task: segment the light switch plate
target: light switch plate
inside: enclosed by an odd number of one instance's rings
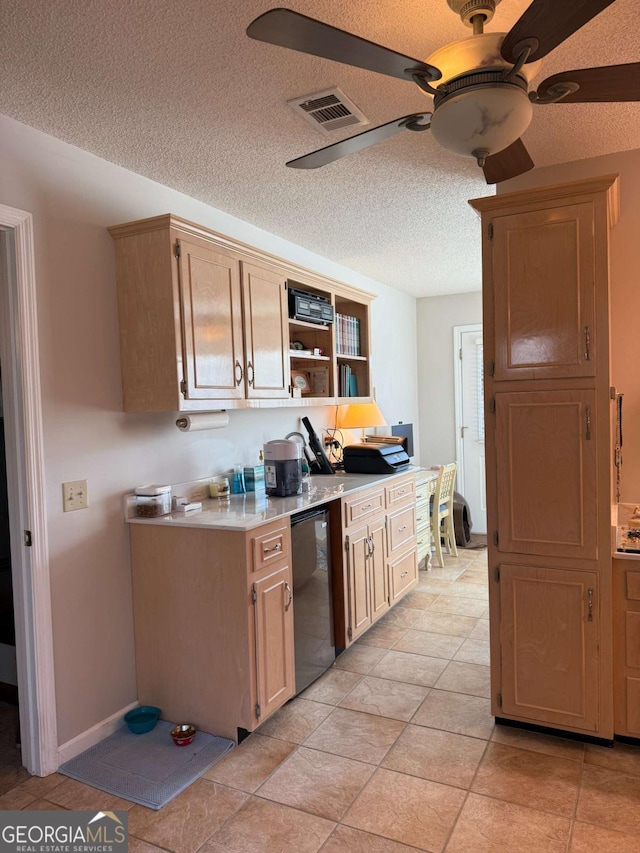
[[[88,504],[87,485],[87,480],[84,480],[67,482],[62,484],[63,490],[63,508],[64,512],[68,512],[87,508]]]

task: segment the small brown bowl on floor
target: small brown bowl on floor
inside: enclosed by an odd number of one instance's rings
[[[196,729],[193,725],[187,724],[181,724],[174,727],[170,734],[176,746],[186,746],[192,742],[196,733]]]

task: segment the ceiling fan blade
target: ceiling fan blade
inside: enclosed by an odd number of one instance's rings
[[[561,104],[569,103],[640,101],[640,63],[625,64],[567,71],[549,77],[540,84],[536,94],[544,103],[546,97],[551,96],[561,88],[563,84],[571,83],[579,85],[577,90],[566,95],[556,102]]]
[[[431,81],[441,78],[441,72],[434,66],[401,54],[375,43],[296,12],[283,8],[275,8],[256,18],[247,28],[246,33],[252,38],[305,53],[407,80],[411,79],[412,73],[419,73]]]
[[[534,0],[505,37],[501,47],[501,53],[504,59],[515,64],[519,51],[514,49],[525,39],[535,39],[538,43],[527,59],[528,62],[540,59],[546,55],[616,0],[559,0]]]
[[[487,184],[496,184],[524,173],[532,169],[534,164],[522,140],[518,139],[505,149],[487,157],[483,167],[485,177]]]
[[[288,167],[300,169],[314,169],[326,165],[339,159],[364,149],[374,144],[385,140],[406,129],[425,130],[429,128],[429,123],[420,123],[425,119],[431,119],[431,113],[422,113],[405,116],[320,149],[286,163]]]

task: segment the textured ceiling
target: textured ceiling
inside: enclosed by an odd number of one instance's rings
[[[414,84],[250,40],[244,33],[249,21],[275,4],[262,0],[46,0],[11,0],[0,4],[0,112],[196,198],[382,282],[420,296],[478,290],[480,286],[479,222],[466,202],[470,198],[492,193],[474,162],[441,150],[429,133],[406,133],[321,169],[307,172],[285,168],[286,161],[358,132],[346,129],[327,138],[288,108],[285,100],[338,85],[376,125],[406,114],[429,109],[430,101]],[[440,45],[472,34],[442,0],[292,0],[288,7],[418,58],[426,58]],[[640,104],[536,106],[532,125],[523,138],[538,167],[640,147]],[[565,69],[640,61],[637,21],[638,0],[618,0],[546,58],[538,80]],[[528,5],[528,0],[503,0],[487,31],[507,31]]]

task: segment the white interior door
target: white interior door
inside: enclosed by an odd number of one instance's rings
[[[469,505],[472,523],[472,532],[486,534],[485,448],[484,419],[483,344],[481,325],[454,327],[455,344],[456,410],[457,451],[458,469],[456,490],[462,494]]]

